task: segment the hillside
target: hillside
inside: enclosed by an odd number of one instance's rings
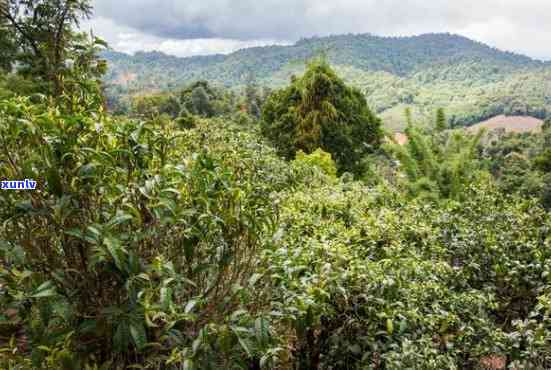
[[[541,132],[543,123],[543,121],[537,118],[522,116],[510,116],[500,115],[469,127],[469,131],[477,131],[481,129],[492,130],[503,129],[507,132],[514,132],[518,133],[527,132]]]
[[[110,85],[107,92],[112,98],[140,92],[176,89],[195,80],[204,79],[226,87],[239,88],[251,81],[261,85],[276,87],[286,85],[293,74],[302,74],[306,61],[323,53],[341,76],[365,93],[372,108],[382,117],[389,128],[398,130],[402,125],[404,108],[410,107],[415,117],[426,120],[432,116],[436,107],[445,107],[453,125],[470,125],[500,114],[515,115],[527,115],[543,118],[551,108],[551,65],[524,56],[502,51],[457,35],[445,34],[430,34],[412,37],[381,37],[364,34],[303,39],[291,46],[273,46],[244,49],[228,55],[221,55],[180,58],[157,52],[140,52],[133,56],[110,51],[104,54],[111,68],[105,79]]]

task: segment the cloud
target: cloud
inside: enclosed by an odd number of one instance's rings
[[[460,1],[436,0],[214,0],[95,0],[96,13],[99,19],[109,19],[118,27],[126,27],[136,31],[145,38],[155,38],[159,40],[203,40],[199,44],[208,45],[206,40],[213,39],[223,48],[230,45],[219,40],[230,39],[234,46],[237,41],[259,43],[263,40],[287,41],[315,35],[369,32],[384,35],[409,35],[430,32],[458,32],[500,48],[525,53],[538,57],[551,57],[551,51],[544,50],[551,37],[551,0],[466,0]]]
[[[182,57],[217,54],[228,54],[237,50],[250,47],[261,46],[276,44],[285,44],[280,41],[274,40],[240,40],[217,38],[183,39],[178,39],[164,38],[139,31],[139,30],[117,24],[113,20],[101,17],[97,17],[89,21],[83,22],[81,29],[86,31],[91,30],[98,36],[108,41],[111,48],[124,53],[133,54],[138,51],[160,51],[166,54]]]

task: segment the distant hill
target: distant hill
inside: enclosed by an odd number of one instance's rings
[[[543,119],[551,109],[551,65],[525,56],[499,50],[461,36],[449,34],[429,34],[411,37],[384,37],[362,34],[309,38],[298,41],[295,45],[258,47],[240,50],[231,54],[180,58],[157,52],[140,52],[132,56],[115,52],[104,53],[111,67],[105,81],[109,84],[108,94],[114,97],[148,91],[171,90],[200,79],[205,79],[217,84],[237,89],[252,81],[260,85],[278,87],[287,84],[291,75],[303,73],[306,60],[323,54],[346,80],[364,92],[372,108],[382,117],[389,128],[399,130],[403,125],[403,112],[406,107],[411,108],[414,118],[425,121],[431,119],[437,107],[445,107],[453,126],[470,125],[501,114],[512,115],[529,115]]]

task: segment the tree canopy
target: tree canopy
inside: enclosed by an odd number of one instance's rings
[[[105,47],[106,43],[95,37],[90,38],[76,30],[82,19],[90,17],[92,8],[90,0],[4,0],[0,7],[0,27],[7,31],[0,36],[0,44],[8,45],[9,55],[3,62],[4,69],[10,69],[17,62],[18,73],[32,77],[41,83],[40,89],[56,97],[60,96],[65,92],[66,84],[70,82],[72,73],[79,68],[80,72],[88,72],[90,78],[99,78],[105,73],[106,69],[105,63],[98,58],[98,46]]]
[[[302,150],[306,153],[311,153],[320,148],[331,154],[341,171],[349,171],[357,173],[360,169],[362,157],[379,146],[382,138],[381,121],[371,112],[364,97],[359,90],[349,87],[336,74],[324,60],[318,60],[310,63],[303,77],[294,79],[289,87],[276,91],[267,101],[262,112],[262,125],[264,134],[272,141],[282,155],[288,158],[293,158],[298,150]]]

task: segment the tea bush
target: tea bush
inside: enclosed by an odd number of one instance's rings
[[[267,349],[272,341],[258,299],[263,283],[255,273],[256,256],[266,243],[277,219],[271,193],[286,182],[280,161],[258,141],[245,141],[247,133],[206,138],[205,128],[181,131],[170,122],[159,120],[148,121],[114,120],[97,113],[84,112],[67,114],[44,104],[32,104],[24,97],[0,102],[1,177],[11,179],[36,179],[39,188],[33,192],[1,192],[0,197],[2,225],[0,229],[2,298],[0,302],[2,312],[11,312],[11,317],[4,317],[4,336],[18,338],[19,354],[28,351],[34,367],[43,367],[54,358],[68,368],[81,369],[89,362],[114,367],[140,363],[147,368],[158,368],[166,363],[183,364],[189,368],[218,368],[226,363],[248,363]],[[210,140],[217,140],[216,149],[207,145]]]
[[[273,310],[279,313],[276,326],[284,336],[292,333],[292,344],[286,358],[290,367],[301,369],[325,368],[422,369],[454,369],[477,368],[487,357],[502,356],[511,363],[522,363],[525,368],[538,368],[537,364],[549,359],[547,321],[548,317],[543,305],[549,285],[549,216],[534,203],[502,198],[491,186],[470,189],[466,203],[450,202],[442,208],[417,202],[408,203],[391,195],[353,183],[323,186],[314,189],[306,187],[290,195],[285,202],[276,244],[263,255],[277,295],[272,300]]]

